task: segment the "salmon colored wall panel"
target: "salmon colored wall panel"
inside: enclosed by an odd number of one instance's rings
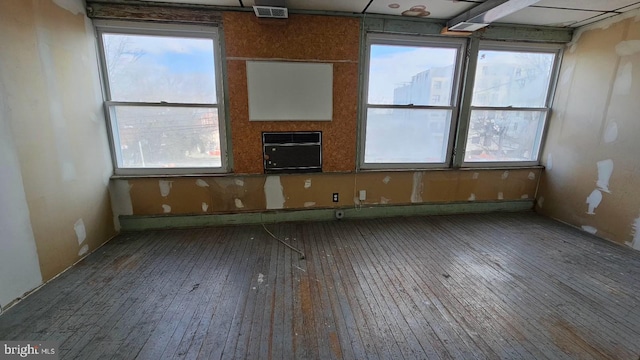
[[[235,173],[246,174],[254,174],[263,173],[262,145],[262,132],[281,131],[323,131],[323,172],[351,171],[355,170],[358,87],[359,20],[341,17],[293,15],[286,21],[261,21],[252,14],[236,13],[224,13],[224,23],[226,48],[230,122]],[[321,61],[333,64],[333,120],[329,122],[291,121],[249,122],[246,65],[246,60],[258,60],[298,60]]]
[[[226,57],[232,57],[310,60],[345,60],[358,61],[359,51],[359,32],[360,20],[356,18],[293,14],[286,20],[275,20],[259,19],[252,13],[224,12],[223,20],[226,44]]]

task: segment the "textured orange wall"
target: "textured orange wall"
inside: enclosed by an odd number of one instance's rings
[[[286,20],[272,20],[258,19],[251,13],[225,12],[223,18],[227,65],[230,122],[232,137],[234,172],[241,174],[252,174],[263,173],[261,135],[263,131],[323,131],[323,172],[355,171],[358,87],[359,20],[354,18],[304,15],[292,15]],[[246,71],[246,60],[303,60],[333,63],[333,107],[333,120],[329,122],[291,121],[259,122],[250,122],[248,115],[248,101]]]

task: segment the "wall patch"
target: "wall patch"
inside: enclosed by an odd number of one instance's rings
[[[79,218],[74,224],[74,230],[76,234],[78,243],[80,246],[86,239],[86,229],[82,218]]]
[[[234,200],[236,208],[244,208],[244,205],[241,199],[235,198]]]
[[[602,194],[600,191],[596,189],[586,198],[586,202],[588,205],[588,209],[587,214],[594,215],[596,215],[595,214],[594,210],[598,207],[602,200]]]
[[[597,164],[598,175],[597,186],[600,190],[610,193],[609,186],[609,181],[613,171],[613,161],[610,159],[606,159],[608,160],[598,161]]]
[[[268,176],[265,181],[264,188],[265,197],[266,201],[266,209],[280,209],[284,208],[285,199],[283,192],[283,188],[281,184],[280,176]]]
[[[413,177],[411,200],[412,203],[418,203],[423,202],[422,197],[423,186],[422,181],[423,173],[421,172],[414,172]]]
[[[162,197],[167,197],[169,194],[170,193],[173,181],[160,180],[159,183],[160,192]]]

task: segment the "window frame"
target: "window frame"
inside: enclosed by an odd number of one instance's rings
[[[96,30],[97,48],[103,94],[103,106],[107,122],[111,156],[115,175],[134,176],[161,175],[216,174],[229,172],[229,153],[225,105],[223,64],[222,59],[221,29],[215,26],[209,26],[165,24],[156,24],[137,22],[106,20],[94,20],[94,26]],[[213,48],[216,95],[216,103],[188,103],[112,101],[103,40],[104,33],[109,34],[138,35],[210,39],[213,43]],[[218,114],[218,124],[221,164],[221,167],[194,167],[162,168],[120,167],[118,160],[120,156],[118,129],[114,114],[116,106],[155,107],[180,108],[215,108]]]
[[[434,36],[406,35],[367,33],[365,43],[363,67],[363,78],[359,137],[359,153],[358,170],[429,169],[439,169],[451,167],[454,150],[454,144],[460,109],[460,94],[462,89],[464,64],[467,54],[466,39],[454,38],[446,38]],[[383,104],[369,104],[368,99],[371,49],[371,45],[387,45],[450,48],[457,50],[452,81],[451,98],[449,105],[405,105]],[[367,119],[368,109],[385,109],[445,110],[451,111],[446,151],[444,161],[436,163],[369,163],[365,162]]]
[[[477,60],[481,51],[485,50],[492,51],[502,51],[555,54],[551,70],[544,107],[514,107],[492,106],[472,106],[473,98],[468,102],[469,109],[467,118],[461,120],[467,122],[466,133],[461,135],[465,136],[464,148],[462,152],[462,167],[469,168],[498,167],[511,167],[536,166],[540,164],[540,158],[547,133],[548,124],[551,117],[552,107],[556,89],[563,52],[564,44],[549,44],[514,42],[503,42],[487,40],[480,40],[477,52],[471,55]],[[518,111],[540,111],[545,112],[541,124],[539,124],[536,136],[539,140],[533,150],[533,154],[535,154],[535,160],[527,161],[466,161],[466,150],[468,145],[471,117],[473,110]],[[473,84],[475,88],[475,79],[477,71],[483,71],[476,67],[476,73],[468,75],[473,77]]]

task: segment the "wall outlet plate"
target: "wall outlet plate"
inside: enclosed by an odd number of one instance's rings
[[[359,193],[359,200],[363,201],[366,200],[366,190],[360,190]]]

